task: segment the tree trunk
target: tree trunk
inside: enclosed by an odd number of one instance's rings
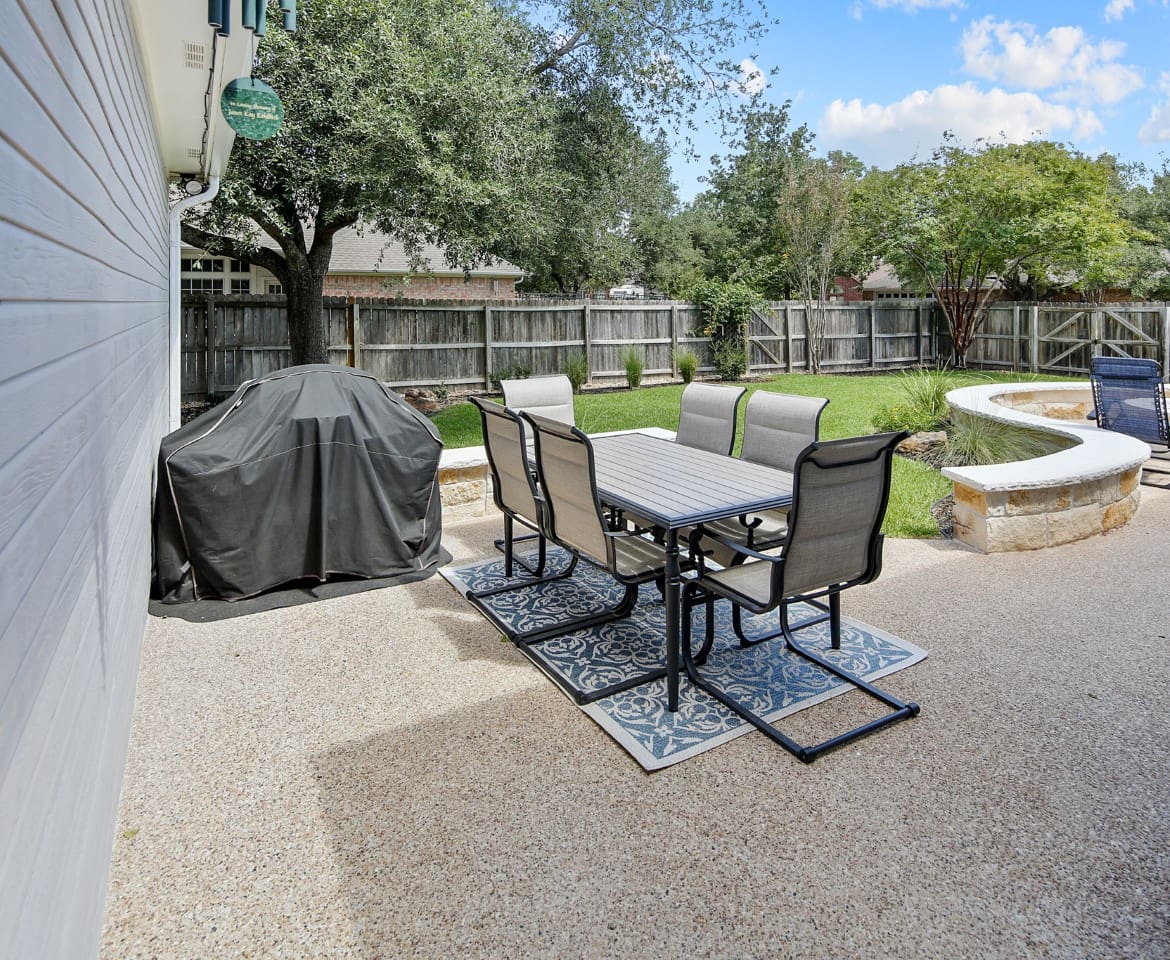
[[[328,363],[327,334],[323,305],[323,293],[324,273],[318,274],[310,268],[297,270],[290,264],[288,281],[285,285],[287,304],[287,318],[292,365]]]

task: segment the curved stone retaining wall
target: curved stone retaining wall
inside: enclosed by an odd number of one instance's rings
[[[1019,384],[980,385],[951,391],[946,398],[955,408],[979,416],[1072,438],[1075,444],[1067,449],[1026,461],[988,466],[945,468],[942,473],[954,482],[954,537],[986,553],[1036,549],[1059,545],[1099,534],[1123,525],[1136,513],[1140,500],[1139,480],[1142,464],[1150,457],[1150,448],[1139,440],[1098,428],[1084,417],[1093,405],[1088,383]]]

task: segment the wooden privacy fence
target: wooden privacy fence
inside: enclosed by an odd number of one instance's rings
[[[1157,359],[1167,373],[1170,354],[1170,304],[1133,302],[1105,304],[1079,303],[1004,303],[992,304],[967,357],[970,366],[1061,374],[1088,374],[1091,357],[1099,354]],[[950,353],[950,340],[944,335],[940,347],[944,360]]]
[[[324,306],[330,362],[363,368],[395,387],[443,385],[467,389],[491,389],[500,376],[557,374],[573,356],[584,355],[592,382],[624,381],[623,351],[632,345],[642,351],[646,376],[677,375],[676,353],[685,347],[698,355],[700,372],[714,371],[709,339],[693,335],[698,312],[694,304],[669,301],[493,301],[326,300]],[[972,366],[1087,375],[1090,356],[1099,351],[1165,360],[1170,353],[1167,304],[1000,304],[994,305],[967,358]],[[188,296],[183,299],[182,389],[185,400],[229,393],[246,380],[262,376],[290,364],[284,298],[280,296]],[[949,343],[938,307],[930,300],[879,300],[829,304],[821,366],[827,371],[874,371],[899,369],[949,358]],[[803,302],[786,300],[752,311],[747,349],[750,375],[807,370],[807,326]]]

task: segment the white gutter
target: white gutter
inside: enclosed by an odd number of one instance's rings
[[[182,337],[180,280],[181,272],[181,216],[188,208],[195,205],[210,202],[218,193],[220,182],[219,176],[212,176],[206,189],[196,196],[183,198],[171,209],[170,220],[169,371],[168,410],[168,432],[175,430],[181,425],[181,361]]]

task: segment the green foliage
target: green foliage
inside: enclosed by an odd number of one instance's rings
[[[532,368],[520,362],[513,362],[498,370],[493,372],[491,378],[491,382],[494,390],[498,392],[501,388],[500,385],[502,380],[525,379],[529,378],[532,374]]]
[[[618,5],[565,0],[521,0],[513,5],[479,0],[318,0],[302,5],[295,34],[271,29],[258,50],[257,76],[275,86],[286,107],[281,133],[267,141],[237,141],[217,200],[183,227],[184,240],[212,252],[251,259],[280,277],[287,297],[293,363],[327,361],[321,294],[336,231],[364,222],[393,236],[415,254],[427,241],[445,245],[451,266],[468,268],[513,249],[537,261],[554,249],[563,252],[565,286],[579,286],[581,273],[613,275],[632,266],[625,223],[644,210],[673,205],[657,146],[645,143],[636,131],[688,119],[699,101],[725,96],[737,64],[720,60],[716,51],[762,36],[761,5],[754,0],[636,0]],[[580,218],[581,234],[556,238],[567,212]],[[257,229],[276,242],[279,250],[257,246]]]
[[[763,298],[748,285],[740,282],[711,280],[700,283],[690,292],[699,309],[698,335],[711,337],[711,351],[717,371],[723,380],[737,380],[746,373],[745,337],[752,309],[762,304]]]
[[[690,290],[690,297],[699,308],[699,324],[697,331],[699,335],[721,339],[742,338],[743,332],[750,320],[752,309],[763,304],[763,298],[749,286],[741,282],[709,280],[701,282]]]
[[[960,367],[983,319],[993,277],[1077,275],[1089,269],[1097,256],[1122,242],[1124,230],[1109,188],[1109,168],[1058,144],[1044,141],[1015,144],[981,144],[967,150],[947,140],[928,161],[902,164],[891,171],[870,171],[857,193],[852,210],[863,250],[890,265],[902,281],[930,290],[937,297],[951,331],[955,364]]]
[[[625,372],[628,386],[632,389],[638,388],[641,383],[644,367],[644,359],[641,349],[633,346],[628,346],[623,350],[621,359]]]
[[[588,377],[588,360],[584,352],[578,351],[569,356],[564,363],[563,371],[571,382],[573,394],[579,394]]]
[[[692,382],[698,370],[699,358],[692,350],[681,348],[674,352],[674,360],[683,383],[688,384]]]
[[[1037,431],[1031,431],[1009,424],[961,411],[954,411],[946,425],[948,437],[943,453],[943,465],[960,466],[998,464],[1021,461],[1048,454],[1074,444],[1073,440],[1065,440]]]
[[[732,382],[739,380],[745,375],[747,367],[747,359],[742,339],[727,339],[713,342],[711,347],[715,366],[721,380]]]
[[[879,431],[907,430],[913,433],[921,431],[942,430],[951,410],[945,396],[958,385],[954,375],[948,371],[921,368],[897,375],[897,390],[900,396],[892,402],[881,405],[873,415],[872,422],[875,429]]]

